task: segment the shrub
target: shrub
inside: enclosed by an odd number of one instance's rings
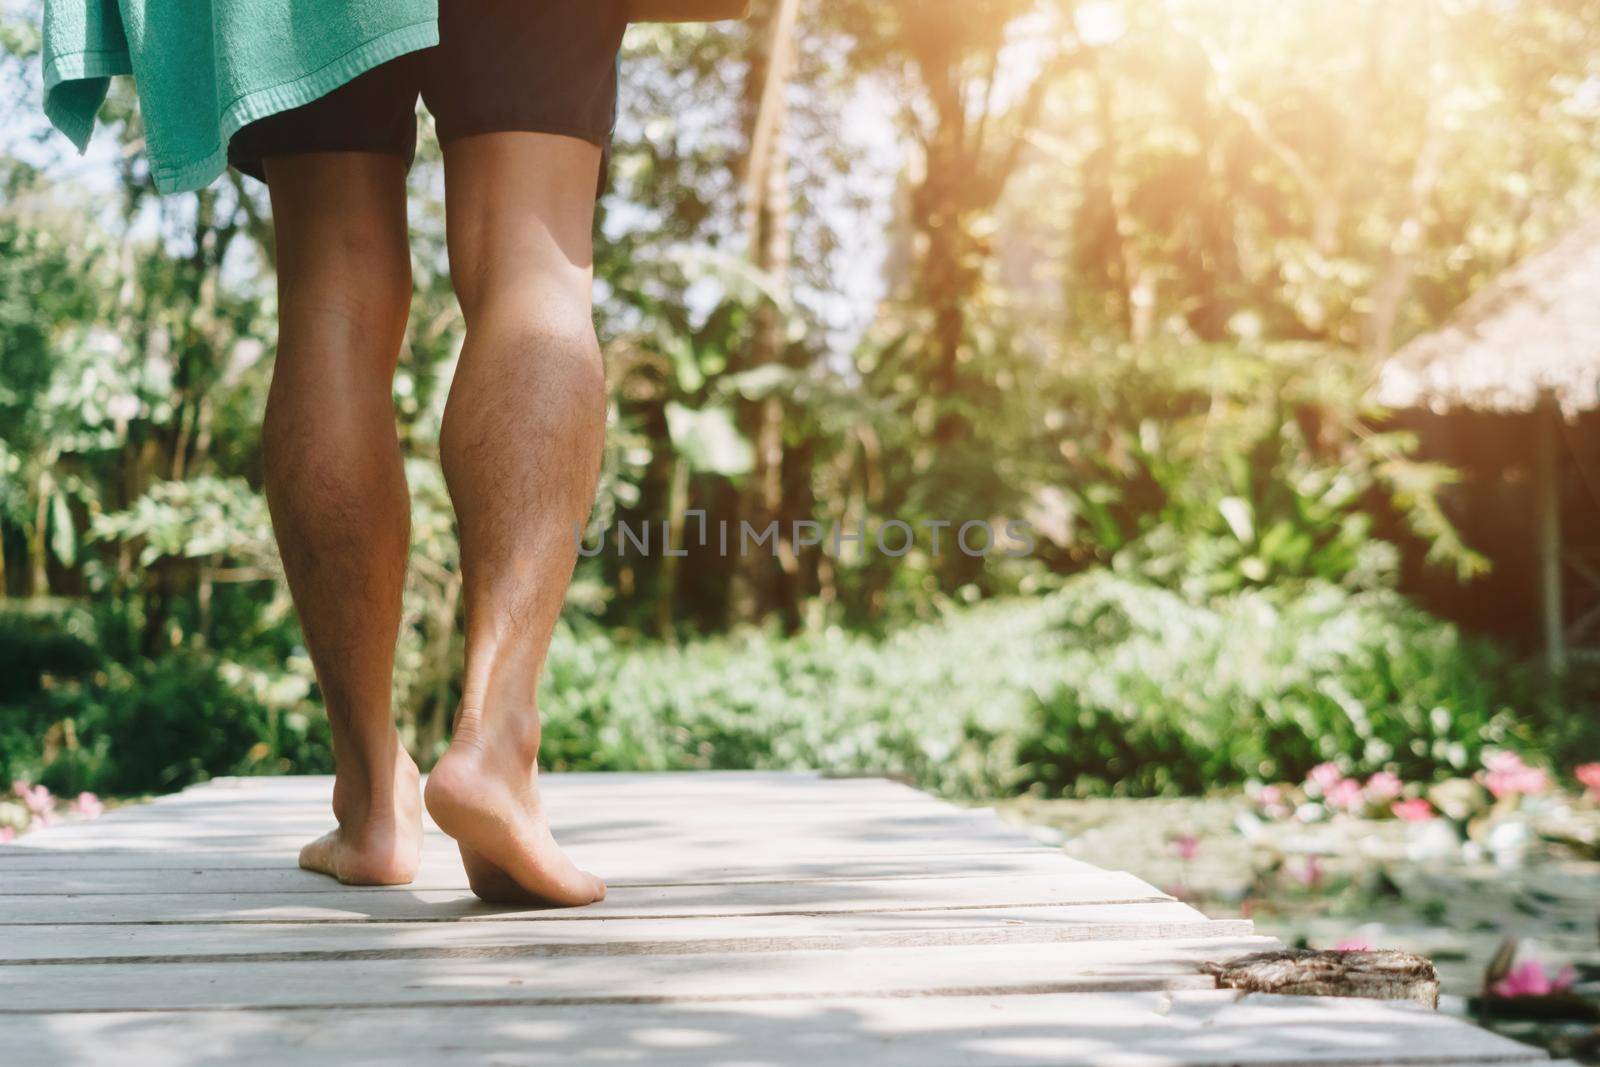
[[[1069,581],[1056,593],[988,602],[877,638],[831,628],[786,639],[754,633],[673,645],[622,645],[604,631],[563,629],[554,643],[541,697],[545,720],[543,761],[554,769],[639,770],[734,768],[803,768],[902,775],[951,796],[987,796],[1023,790],[1062,794],[1195,792],[1254,779],[1293,780],[1329,759],[1353,775],[1389,768],[1412,780],[1469,772],[1489,745],[1557,755],[1572,762],[1592,757],[1592,736],[1560,702],[1573,694],[1534,687],[1493,647],[1465,637],[1388,592],[1356,592],[1324,584],[1237,593],[1201,607],[1166,590],[1101,570]],[[216,773],[324,772],[330,765],[327,723],[308,700],[306,678],[248,668],[187,647],[128,667],[101,663],[79,676],[33,677],[0,707],[0,772],[43,781],[61,794],[86,789],[114,794],[173,789]],[[76,670],[83,666],[81,646],[55,645],[30,629],[30,640]],[[0,659],[15,674],[27,658],[11,648]]]
[[[246,677],[202,654],[182,652],[139,664],[91,696],[92,713],[80,733],[92,742],[103,742],[106,760],[94,778],[102,791],[117,793],[170,790],[220,774],[281,773],[316,773],[331,770],[331,745],[324,715],[269,704],[247,688]],[[57,791],[69,792],[81,787],[62,783]]]
[[[0,615],[0,663],[6,688],[0,691],[0,773],[8,780],[41,781],[56,793],[138,793],[171,791],[215,775],[327,771],[333,764],[326,720],[304,701],[304,692],[277,694],[251,671],[192,648],[176,649],[158,659],[140,659],[129,666],[107,662],[69,628],[52,629],[35,618]]]
[[[622,651],[600,634],[563,634],[555,646],[544,696],[547,759],[555,767],[606,769],[728,767],[798,767],[900,773],[948,794],[983,795],[1029,788],[1052,793],[1170,793],[1302,774],[1316,763],[1335,758],[1356,773],[1394,765],[1408,776],[1463,772],[1489,744],[1534,743],[1530,724],[1514,715],[1503,656],[1387,593],[1312,586],[1292,595],[1248,591],[1200,608],[1169,592],[1100,571],[1071,581],[1058,593],[1030,600],[992,602],[876,641],[833,631],[781,641],[756,636]]]
[[[1057,681],[1065,636],[1046,625],[1057,606],[1048,600],[989,603],[936,624],[908,627],[881,641],[832,629],[785,640],[755,634],[708,640],[680,647],[616,648],[603,634],[561,635],[553,650],[542,703],[546,716],[544,756],[552,767],[574,769],[820,768],[836,772],[881,772],[905,775],[954,795],[1005,792],[1019,781],[1015,745],[1034,701]]]
[[[1354,774],[1395,766],[1408,778],[1467,772],[1485,746],[1533,739],[1518,731],[1506,660],[1495,648],[1470,639],[1388,592],[1354,593],[1330,586],[1313,586],[1291,597],[1266,591],[1243,593],[1203,609],[1170,593],[1103,574],[1073,582],[1061,625],[1076,635],[1067,681],[1041,701],[1021,754],[1035,783],[1052,792],[1190,793],[1252,779],[1297,779],[1317,763],[1334,760]]]

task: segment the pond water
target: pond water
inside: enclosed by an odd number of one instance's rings
[[[1263,820],[1244,795],[1196,799],[1009,800],[997,805],[1002,814],[1037,837],[1095,865],[1132,872],[1213,917],[1248,917],[1265,933],[1294,946],[1393,948],[1433,959],[1440,973],[1443,1010],[1474,1015],[1508,1035],[1541,1044],[1581,1062],[1600,1062],[1600,810],[1552,800],[1535,809],[1466,830],[1442,818],[1417,823],[1344,817],[1317,822]],[[1518,962],[1541,961],[1552,973],[1572,963],[1582,1001],[1575,1013],[1552,1019],[1483,1017],[1479,1000],[1486,968],[1512,937]]]

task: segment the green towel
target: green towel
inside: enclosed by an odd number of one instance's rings
[[[46,115],[83,152],[112,76],[132,74],[137,87],[153,179],[161,193],[179,192],[204,187],[225,169],[227,140],[241,127],[260,118],[308,103],[381,63],[438,43],[436,0],[45,0],[43,62]]]

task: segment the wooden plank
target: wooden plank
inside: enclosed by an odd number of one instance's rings
[[[1007,826],[991,808],[955,808],[926,797],[904,797],[857,800],[830,800],[816,797],[754,802],[727,803],[727,797],[677,798],[660,797],[591,799],[562,795],[545,801],[552,818],[579,824],[623,818],[675,822],[715,812],[717,824],[858,819],[911,816],[962,817]],[[295,828],[326,822],[331,816],[331,798],[293,800],[253,799],[244,803],[223,803],[198,799],[181,805],[139,804],[109,811],[94,821],[67,823],[56,828],[58,834],[113,826],[130,831],[151,826],[183,827],[248,825],[253,829],[284,826]],[[729,811],[716,808],[723,802]]]
[[[813,801],[840,803],[865,800],[901,800],[917,803],[943,803],[905,784],[880,777],[828,778],[804,772],[711,771],[707,772],[573,773],[547,774],[541,777],[541,789],[549,800],[557,803],[572,799],[637,806],[642,803],[723,799],[764,806],[786,802]],[[220,778],[152,801],[155,806],[180,806],[191,803],[216,804],[242,804],[269,798],[273,803],[324,802],[331,794],[331,776]]]
[[[84,924],[0,926],[0,964],[105,960],[182,961],[221,956],[240,959],[326,956],[338,958],[420,956],[452,953],[541,955],[710,951],[757,952],[780,948],[831,949],[925,945],[1250,937],[1253,928],[1249,920],[1211,920],[1182,903],[1133,904],[807,914],[672,919],[612,919],[596,922],[554,922],[514,919],[491,922],[390,923]]]
[[[1066,878],[1099,872],[1092,865],[1043,848],[972,856],[914,856],[822,861],[806,860],[761,864],[684,865],[678,850],[639,852],[604,856],[608,884],[614,888],[666,884],[896,880],[911,877],[959,878],[1002,875],[1051,874]],[[265,869],[212,868],[172,862],[160,867],[79,869],[67,856],[53,869],[0,870],[0,922],[4,922],[4,897],[19,895],[158,894],[185,895],[198,892],[302,893],[328,891],[333,885],[326,876],[294,868],[287,856]],[[398,893],[420,890],[466,890],[467,880],[457,855],[431,856],[412,884],[379,890]]]
[[[574,816],[563,818],[553,811],[550,822],[558,835],[578,841],[609,840],[644,841],[657,834],[663,840],[703,838],[713,833],[726,837],[766,837],[799,831],[829,833],[853,832],[879,840],[912,837],[927,842],[939,834],[986,835],[1014,845],[1030,843],[1031,838],[993,818],[917,808],[900,814],[806,811],[787,817],[778,814],[688,818],[657,814],[620,818]],[[182,840],[191,842],[228,841],[257,836],[301,838],[333,827],[332,814],[293,819],[224,819],[210,823],[180,819],[116,824],[100,821],[63,825],[44,833],[25,835],[6,849],[123,847],[137,843]]]
[[[607,817],[603,812],[564,816],[551,812],[551,824],[557,835],[585,841],[630,840],[636,844],[653,840],[702,839],[713,835],[760,840],[806,833],[843,834],[851,831],[885,841],[915,836],[926,846],[940,841],[928,833],[955,833],[965,840],[982,836],[986,843],[1000,842],[1012,848],[1037,845],[1039,840],[988,815],[948,812],[903,806],[898,815],[884,808],[826,812],[719,818],[708,812],[675,813],[658,809],[647,817]],[[47,832],[24,835],[0,849],[0,868],[7,857],[25,856],[40,848],[88,850],[104,847],[124,848],[147,841],[183,840],[197,844],[212,841],[239,843],[236,839],[263,837],[279,839],[312,837],[334,827],[335,821],[329,809],[303,815],[262,817],[243,813],[210,812],[162,818],[114,821],[109,816],[93,821],[54,827]],[[439,832],[430,818],[422,821],[424,832]]]
[[[819,792],[842,797],[853,791],[896,789],[918,792],[912,787],[892,778],[872,774],[834,776],[812,770],[697,770],[689,771],[567,771],[543,774],[551,789],[610,792],[620,789],[637,796],[652,792],[699,793],[728,793],[750,798],[768,792]],[[168,796],[187,796],[195,793],[264,792],[280,795],[297,791],[332,790],[333,775],[261,776],[220,776]]]
[[[1032,875],[965,878],[908,878],[885,882],[737,883],[722,885],[674,885],[619,888],[601,903],[581,909],[541,909],[487,905],[465,891],[386,891],[381,889],[335,886],[324,891],[304,894],[202,893],[175,895],[16,896],[5,898],[0,917],[7,924],[58,923],[332,921],[398,920],[421,921],[489,921],[535,917],[549,921],[597,921],[610,918],[829,912],[1126,902],[1164,899],[1138,878],[1114,871],[1068,877]]]
[[[996,818],[970,813],[917,810],[911,814],[852,817],[815,811],[790,819],[776,818],[721,819],[707,811],[694,818],[651,817],[551,819],[557,835],[568,846],[611,843],[636,847],[645,841],[656,846],[721,847],[754,842],[777,842],[788,836],[803,835],[811,845],[864,848],[911,844],[924,848],[937,841],[944,849],[1019,848],[1036,842]],[[253,827],[242,823],[190,827],[180,820],[157,823],[118,825],[95,822],[69,825],[30,835],[0,849],[0,871],[10,858],[40,851],[129,850],[188,851],[256,851],[285,849],[331,827],[331,816],[295,824]]]
[[[805,774],[746,772],[698,772],[647,774],[556,774],[541,777],[541,791],[548,804],[580,810],[604,809],[636,813],[666,806],[703,809],[714,801],[737,802],[716,810],[725,818],[753,808],[770,811],[805,808],[833,809],[864,806],[918,808],[948,812],[962,810],[906,785],[879,778],[832,780]],[[326,811],[332,795],[332,778],[321,777],[222,779],[107,812],[105,820],[208,810],[268,813],[275,811]]]
[[[0,1019],[14,1012],[52,1010],[69,1001],[75,1011],[418,1005],[457,1006],[478,1002],[533,1004],[662,1003],[789,997],[972,995],[1214,988],[1200,966],[1260,949],[1265,938],[1240,942],[1215,939],[943,946],[930,954],[919,947],[682,954],[655,953],[597,954],[491,959],[449,956],[396,959],[57,965],[0,968]]]
[[[719,871],[745,872],[754,878],[765,869],[848,867],[852,865],[891,864],[971,860],[976,863],[1022,854],[1064,856],[1060,851],[1037,845],[972,845],[902,842],[873,846],[846,844],[826,847],[799,837],[771,842],[753,854],[735,853],[725,846],[700,844],[659,848],[646,841],[631,849],[610,845],[574,846],[572,851],[582,865],[602,867],[605,875],[618,879],[673,878],[717,880]],[[0,889],[21,872],[44,872],[84,874],[138,870],[191,871],[246,871],[279,870],[293,867],[299,848],[308,837],[288,839],[280,848],[220,851],[202,848],[174,853],[151,849],[43,850],[0,852]],[[423,869],[448,869],[460,865],[454,843],[435,834],[424,840]]]
[[[838,811],[918,811],[993,811],[989,808],[958,808],[901,785],[838,797],[819,792],[771,792],[753,797],[735,797],[727,792],[688,793],[676,792],[630,793],[620,787],[602,792],[582,793],[548,784],[558,779],[541,779],[548,785],[542,792],[548,804],[575,813],[638,814],[643,807],[648,814],[663,808],[681,811],[722,807],[730,817],[740,813],[733,805],[754,806],[762,811],[787,814],[808,809]],[[112,809],[101,816],[101,821],[135,821],[198,813],[234,813],[238,811],[279,814],[326,814],[330,805],[331,790],[321,789],[277,795],[273,793],[246,793],[239,797],[214,800],[203,792],[185,793]]]
[[[1533,1063],[1547,1060],[1543,1053],[1440,1015],[1391,1002],[1275,997],[1237,998],[1227,991],[948,997],[786,999],[683,1004],[505,1005],[434,1011],[354,1009],[330,1010],[16,1014],[4,1018],[8,1058],[17,1063],[228,1064],[232,1067],[291,1062],[326,1064],[411,1062],[441,1065],[496,1063],[539,1065],[649,1063],[658,1067],[753,1064],[787,1067],[1013,1067],[1072,1064],[1088,1067],[1268,1067]]]

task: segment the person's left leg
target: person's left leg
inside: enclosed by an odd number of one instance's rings
[[[275,226],[279,288],[279,342],[263,432],[265,488],[283,564],[333,732],[336,778],[332,801],[338,827],[301,850],[300,866],[355,884],[409,883],[420,861],[421,819],[418,770],[400,743],[391,708],[392,675],[409,547],[409,501],[393,411],[392,380],[404,335],[411,294],[403,156],[387,152],[319,152],[268,157],[265,162]]]
[[[416,109],[423,59],[410,54],[373,68],[312,102],[248,124],[229,141],[229,163],[270,186],[279,296],[279,341],[262,438],[266,493],[283,564],[332,729],[336,775],[332,803],[338,827],[301,850],[300,866],[355,884],[409,883],[418,867],[422,830],[418,768],[400,743],[391,708],[392,676],[409,548],[409,500],[395,421],[392,382],[404,337],[412,291],[405,177],[415,149]]]

